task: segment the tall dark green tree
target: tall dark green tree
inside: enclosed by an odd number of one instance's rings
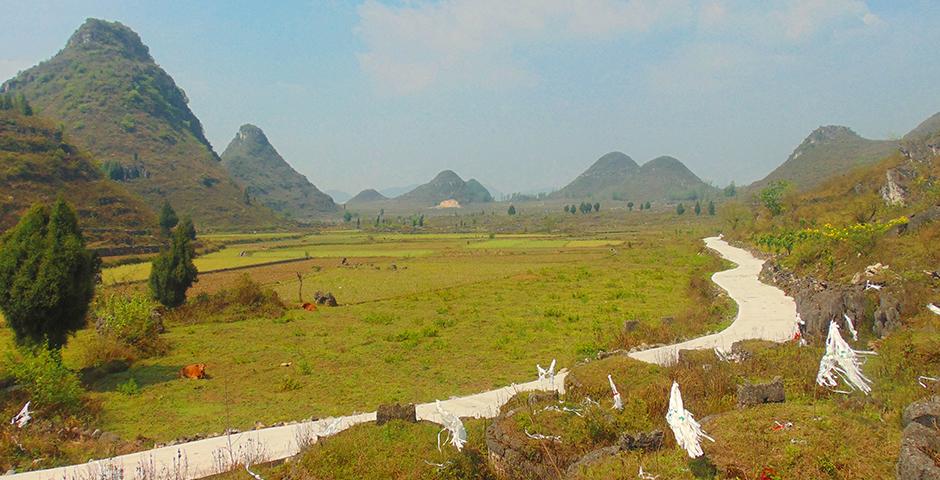
[[[600,204],[599,202],[595,202],[593,206],[593,208],[595,212],[599,212],[600,208]]]
[[[627,203],[628,209],[632,212],[634,206],[634,202],[631,201]],[[642,206],[641,204],[641,208],[642,210]]]
[[[184,216],[182,220],[179,225],[179,227],[190,240],[196,240],[197,234],[196,230],[190,216]]]
[[[708,215],[713,216],[716,214],[716,207],[714,201],[710,201],[708,205]]]
[[[159,224],[163,233],[168,236],[169,236],[171,229],[178,224],[179,220],[175,211],[167,200],[165,202],[159,214]]]
[[[197,279],[198,270],[193,263],[194,251],[187,233],[181,228],[177,228],[173,233],[170,249],[162,251],[158,257],[154,259],[149,280],[150,291],[153,298],[165,306],[172,308],[182,305],[186,299],[186,291]]]
[[[680,202],[676,208],[676,213],[679,215],[683,215],[685,212],[685,208],[683,204],[681,203]]]
[[[702,208],[700,202],[701,201],[696,201],[694,208],[694,212],[696,216],[700,216],[702,212]]]
[[[100,263],[96,255],[86,248],[75,211],[64,200],[59,199],[50,208],[40,204],[35,205],[20,219],[19,223],[0,239],[0,308],[13,331],[17,343],[23,345],[47,344],[51,349],[59,349],[66,344],[69,335],[84,326],[89,304],[94,294],[95,279]]]
[[[516,210],[514,206],[515,205],[510,205],[507,211],[508,215],[512,216],[516,214]]]

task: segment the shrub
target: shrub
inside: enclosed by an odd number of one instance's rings
[[[243,274],[230,289],[222,290],[213,294],[201,293],[190,302],[182,307],[167,312],[166,316],[168,321],[177,321],[183,323],[204,323],[216,321],[232,322],[252,318],[279,318],[284,314],[286,307],[276,292],[263,288],[252,280],[247,274]]]
[[[140,389],[135,379],[132,377],[123,383],[118,385],[116,389],[118,392],[128,396],[132,396],[140,393]]]
[[[78,412],[81,406],[81,397],[83,392],[77,375],[62,364],[57,351],[41,346],[21,349],[20,355],[8,354],[5,360],[7,370],[13,377],[29,394],[32,407],[38,410],[72,413]]]
[[[131,347],[143,356],[162,354],[167,351],[169,345],[159,336],[163,329],[162,321],[157,311],[157,304],[150,299],[140,295],[126,295],[112,293],[96,301],[94,311],[96,322],[96,330],[99,336],[114,339],[120,343]]]
[[[0,239],[0,307],[20,346],[45,344],[58,350],[66,343],[69,335],[84,326],[86,313],[94,292],[95,278],[100,262],[92,252],[86,249],[75,212],[67,203],[60,199],[50,208],[38,203],[22,217],[17,225]]]

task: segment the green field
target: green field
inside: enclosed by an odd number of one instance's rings
[[[349,257],[350,263],[344,266],[334,259],[304,273],[304,295],[307,299],[315,290],[332,291],[343,306],[311,312],[291,310],[282,318],[259,318],[227,323],[170,324],[165,335],[173,347],[168,355],[136,362],[129,371],[110,375],[89,386],[93,399],[101,402],[100,427],[128,439],[140,436],[160,442],[196,432],[209,433],[273,422],[374,410],[378,404],[392,401],[424,402],[534,379],[536,363],[547,363],[556,357],[562,368],[608,347],[626,319],[658,324],[661,317],[674,316],[692,306],[686,293],[691,274],[704,268],[720,268],[713,256],[703,255],[699,231],[664,234],[654,229],[591,237],[459,235],[370,235],[342,232],[228,248],[196,259],[201,271],[293,258]],[[298,293],[294,264],[282,264],[255,279],[273,288],[292,304]],[[84,329],[63,350],[67,364],[80,369],[83,350],[95,333]],[[176,378],[180,366],[200,362],[207,363],[211,380],[187,381]],[[135,395],[120,394],[116,387],[132,377],[141,388]],[[132,272],[141,265],[108,269],[110,281],[117,279],[116,272]],[[1,348],[12,346],[9,330],[1,329]],[[202,277],[199,287],[213,283],[212,275]]]

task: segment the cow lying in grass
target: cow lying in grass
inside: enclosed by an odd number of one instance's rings
[[[180,370],[180,378],[198,379],[202,379],[207,378],[205,370],[207,365],[199,363],[200,364],[193,364],[185,366]]]

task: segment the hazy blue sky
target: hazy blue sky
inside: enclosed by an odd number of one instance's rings
[[[619,149],[641,163],[664,153],[679,158],[703,178],[722,185],[733,179],[741,184],[761,177],[783,161],[811,130],[823,124],[844,124],[872,139],[900,135],[940,109],[940,2],[832,0],[753,1],[507,0],[240,2],[202,1],[0,1],[4,27],[0,33],[0,76],[4,79],[56,53],[87,16],[121,21],[139,33],[154,57],[185,90],[213,145],[220,154],[243,122],[261,126],[280,153],[320,188],[350,191],[424,182],[445,167],[506,192],[564,185],[604,153]]]

